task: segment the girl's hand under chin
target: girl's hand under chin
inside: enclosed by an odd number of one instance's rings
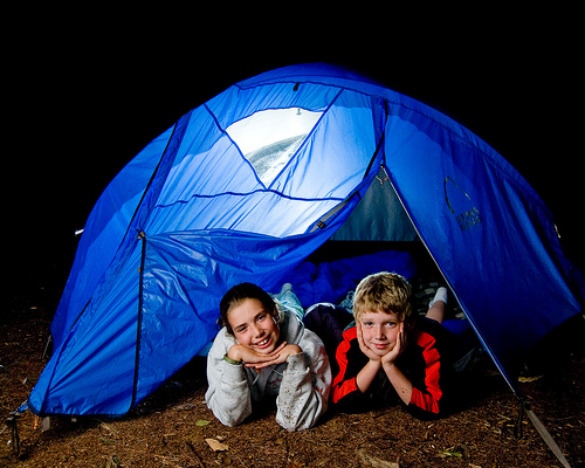
[[[303,351],[298,345],[294,344],[289,344],[286,342],[282,342],[271,354],[267,356],[270,359],[252,363],[245,362],[246,367],[251,367],[258,371],[264,368],[272,365],[284,363],[290,355],[298,354]]]

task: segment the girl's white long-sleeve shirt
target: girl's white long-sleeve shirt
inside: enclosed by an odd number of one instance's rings
[[[302,322],[296,315],[285,310],[283,322],[280,326],[282,340],[299,345],[304,352],[289,356],[286,363],[266,367],[259,372],[240,364],[232,364],[223,359],[230,347],[237,342],[223,327],[214,340],[207,357],[207,372],[208,388],[205,395],[207,405],[218,419],[226,426],[237,426],[253,413],[253,405],[269,398],[276,399],[276,421],[280,426],[289,431],[303,430],[314,426],[318,419],[327,411],[330,393],[332,377],[329,359],[323,343],[315,333],[305,328]]]

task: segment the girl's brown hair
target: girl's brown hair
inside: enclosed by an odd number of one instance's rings
[[[220,301],[220,314],[219,321],[221,326],[225,326],[228,333],[233,335],[233,331],[228,320],[228,313],[231,308],[246,299],[256,299],[261,302],[266,311],[267,311],[278,320],[279,316],[275,301],[271,295],[255,284],[247,282],[243,282],[231,287],[224,295]]]

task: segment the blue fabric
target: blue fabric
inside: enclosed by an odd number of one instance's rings
[[[411,281],[417,273],[416,262],[408,252],[393,250],[383,250],[376,253],[350,257],[326,262],[315,263],[308,261],[302,263],[295,268],[287,278],[292,284],[295,292],[305,309],[318,302],[326,302],[338,304],[342,301],[350,290],[354,290],[360,280],[367,275],[380,271],[390,271],[398,273]]]
[[[229,287],[240,281],[253,281],[270,291],[278,291],[295,269],[343,225],[373,182],[383,189],[394,189],[421,239],[460,301],[462,309],[503,374],[546,333],[579,312],[584,290],[578,274],[560,249],[551,214],[525,180],[491,147],[453,120],[423,104],[343,69],[322,64],[306,64],[277,69],[238,83],[188,113],[144,148],[109,184],[90,213],[51,328],[55,351],[29,396],[29,408],[37,414],[124,415],[209,344],[217,330],[218,300]],[[260,111],[292,108],[319,114],[319,120],[277,172],[268,180],[257,173],[260,161],[244,154],[227,132],[228,126]],[[364,222],[352,223],[352,234],[370,241],[367,214],[376,218],[376,241],[381,239],[380,227],[393,222],[382,203],[371,210],[360,210]],[[325,287],[314,287],[315,302],[326,299],[318,297]]]

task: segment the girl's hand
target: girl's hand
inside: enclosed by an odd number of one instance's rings
[[[268,366],[284,363],[290,355],[301,353],[302,349],[298,345],[294,344],[288,344],[284,342],[269,355],[262,355],[267,359],[262,359],[253,363],[244,360],[246,367],[251,367],[258,371]]]
[[[235,344],[230,347],[227,354],[228,357],[234,360],[246,363],[255,364],[273,360],[278,357],[281,350],[286,346],[286,342],[283,342],[269,354],[262,354],[246,346],[239,344]]]

